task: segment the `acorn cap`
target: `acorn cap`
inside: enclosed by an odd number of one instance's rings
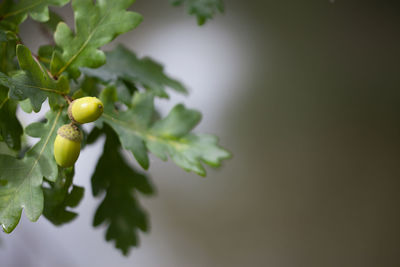
[[[72,124],[67,124],[62,126],[57,130],[57,134],[63,137],[72,141],[79,142],[81,142],[83,138],[82,132],[81,131],[76,125]]]
[[[77,121],[76,122],[72,114],[72,105],[74,101],[72,101],[69,105],[67,111],[68,116],[71,121],[75,123],[79,123]]]

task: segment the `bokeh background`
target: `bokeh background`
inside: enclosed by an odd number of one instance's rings
[[[217,16],[203,27],[198,27],[194,18],[187,15],[182,8],[171,8],[166,0],[138,1],[132,8],[144,15],[145,20],[136,30],[117,39],[108,49],[120,42],[133,49],[141,56],[150,56],[163,63],[170,75],[178,78],[190,88],[191,94],[187,97],[173,95],[170,101],[157,102],[163,113],[179,101],[202,111],[205,118],[196,130],[217,134],[221,139],[221,144],[233,152],[234,157],[217,170],[209,169],[205,179],[183,171],[170,162],[165,163],[153,157],[149,173],[157,188],[157,195],[150,198],[141,197],[141,202],[151,217],[151,232],[141,235],[141,246],[124,257],[103,239],[104,229],[93,229],[91,225],[94,211],[100,200],[91,197],[90,178],[102,149],[102,142],[83,151],[77,165],[75,183],[86,187],[86,194],[78,209],[79,217],[67,226],[55,227],[42,216],[36,224],[30,222],[23,216],[20,224],[11,235],[1,234],[0,267],[22,267],[72,266],[221,267],[263,266],[280,267],[355,267],[400,266],[400,66],[400,6],[398,1],[290,0],[268,1],[256,0],[250,1],[226,0],[226,14]],[[47,39],[30,19],[23,26],[21,32],[25,42],[34,50]],[[71,11],[67,8],[57,9],[71,22]],[[34,118],[20,113],[21,118],[27,123]],[[135,165],[132,155],[126,155]]]

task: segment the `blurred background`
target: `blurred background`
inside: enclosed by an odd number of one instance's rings
[[[181,8],[171,8],[166,0],[138,0],[132,9],[144,15],[144,21],[136,30],[117,39],[107,50],[120,41],[142,56],[149,56],[163,63],[167,72],[187,85],[192,93],[187,97],[173,95],[170,102],[163,100],[157,103],[164,114],[178,101],[204,112],[203,121],[196,130],[220,135],[221,144],[232,152],[234,157],[217,170],[209,169],[205,179],[181,170],[170,161],[165,163],[153,157],[149,173],[157,188],[157,195],[151,198],[141,197],[141,202],[150,215],[151,229],[150,234],[140,234],[141,245],[124,258],[111,244],[104,241],[104,229],[91,227],[94,211],[100,201],[91,196],[90,178],[102,149],[103,140],[83,151],[76,167],[75,183],[86,187],[85,197],[78,209],[79,217],[67,226],[55,227],[42,216],[37,223],[31,223],[23,215],[19,225],[11,235],[1,234],[0,267],[86,266],[209,267],[269,266],[274,267],[345,267],[400,266],[400,87],[400,6],[398,1],[290,0],[270,1],[256,1],[225,0],[226,12],[201,27]],[[21,36],[34,52],[39,45],[48,41],[30,19],[21,29]],[[71,12],[68,6],[57,10],[71,22]],[[20,113],[21,119],[28,123],[33,117]],[[126,154],[132,163],[133,157]]]

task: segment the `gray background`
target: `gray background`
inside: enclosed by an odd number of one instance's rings
[[[164,113],[176,103],[184,101],[187,106],[201,110],[205,116],[197,131],[219,134],[222,144],[233,152],[234,157],[217,170],[210,169],[206,179],[184,172],[171,163],[152,158],[150,173],[158,191],[156,196],[141,201],[150,214],[152,228],[150,234],[141,235],[141,246],[125,258],[103,239],[103,229],[92,229],[91,222],[95,208],[100,200],[91,196],[89,179],[102,148],[102,142],[83,151],[77,165],[75,182],[86,187],[85,197],[77,210],[80,215],[73,223],[57,228],[41,217],[37,223],[30,223],[24,216],[15,231],[9,235],[1,234],[0,266],[98,266],[171,266],[268,266],[275,267],[400,266],[400,215],[400,124],[399,85],[400,9],[396,1],[240,1],[226,0],[226,14],[218,16],[201,29],[181,8],[170,8],[166,0],[138,1],[133,7],[146,18],[137,30],[117,39],[143,56],[149,55],[164,64],[168,73],[181,79],[192,91],[189,97],[173,95],[171,102],[161,101],[157,103]],[[32,29],[34,22],[28,20],[20,33],[33,51],[46,40],[40,31]],[[35,117],[20,113],[26,124]],[[69,7],[62,9],[66,17],[70,14]],[[126,155],[135,165],[132,155]]]

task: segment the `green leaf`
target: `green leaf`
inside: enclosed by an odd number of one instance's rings
[[[186,88],[178,81],[167,76],[164,72],[162,65],[146,57],[142,59],[137,58],[136,54],[130,51],[121,45],[119,45],[113,51],[106,53],[107,59],[105,66],[95,69],[90,69],[86,68],[82,69],[83,73],[87,76],[95,77],[107,84],[117,85],[117,83],[123,81],[132,83],[139,87],[143,87],[151,91],[156,95],[162,97],[169,97],[165,90],[167,87],[173,89],[178,92],[187,93]]]
[[[19,105],[23,111],[27,113],[31,113],[33,110],[32,106],[29,99],[25,99],[25,100],[19,102]]]
[[[156,122],[151,128],[151,132],[156,133],[160,136],[168,138],[178,138],[183,136],[190,132],[201,120],[201,113],[195,110],[190,110],[185,108],[182,104],[179,104],[172,109],[167,117],[161,120]]]
[[[56,108],[63,105],[65,103],[63,99],[60,95],[69,93],[69,82],[66,76],[61,76],[57,81],[51,78],[45,69],[33,58],[31,53],[28,48],[22,45],[17,45],[17,57],[22,71],[18,72],[14,76],[10,77],[0,72],[0,84],[11,89],[9,93],[11,99],[22,100],[29,98],[33,109],[37,113],[41,108],[41,106],[48,96],[49,100],[49,103],[52,108]]]
[[[54,182],[48,182],[50,187],[49,188],[43,187],[44,199],[44,206],[43,215],[50,221],[55,225],[59,225],[70,222],[77,217],[77,213],[70,211],[69,209],[77,206],[83,197],[84,193],[84,188],[72,184],[74,173],[74,168],[59,168],[59,174],[57,180]]]
[[[126,112],[120,113],[114,110],[114,103],[116,100],[116,92],[114,88],[107,88],[101,93],[101,98],[105,106],[103,115],[97,123],[106,122],[111,125],[118,134],[123,147],[124,148],[131,151],[138,162],[144,169],[148,169],[149,165],[149,161],[145,144],[143,139],[138,132],[133,132],[125,125],[135,121],[139,121],[139,123],[147,125],[151,122],[148,121],[148,116],[144,116],[142,115],[152,113],[153,105],[153,97],[149,94],[141,94],[136,97],[138,100],[140,97],[140,101],[134,101],[131,109]],[[112,115],[119,115],[121,121],[120,123],[110,124],[109,122],[113,120]]]
[[[17,156],[18,153],[14,150],[11,150],[4,142],[0,142],[0,154],[8,155],[13,156]],[[0,180],[0,187],[6,185],[7,182],[4,180]],[[1,141],[1,136],[0,139]]]
[[[56,48],[55,46],[51,45],[44,45],[39,47],[37,59],[48,69],[50,68],[50,65],[51,59]]]
[[[8,93],[8,88],[1,86],[0,87],[0,109],[2,108],[5,103],[9,100]]]
[[[100,86],[98,83],[97,79],[89,77],[84,77],[84,78],[80,80],[78,84],[76,84],[75,88],[70,91],[74,92],[72,98],[75,99],[87,96],[98,96],[100,91]]]
[[[102,131],[106,136],[103,153],[99,160],[92,178],[92,187],[94,196],[99,196],[105,192],[105,197],[95,213],[93,225],[98,226],[104,223],[107,224],[106,241],[115,240],[115,246],[119,249],[126,255],[132,246],[138,246],[138,229],[145,232],[149,229],[147,215],[141,207],[137,199],[137,192],[149,195],[154,194],[154,189],[148,178],[144,175],[137,172],[130,166],[125,161],[120,152],[120,144],[117,136],[113,130],[106,125]],[[91,135],[98,136],[100,131],[95,129],[88,139],[94,139]]]
[[[44,23],[41,25],[45,26],[46,29],[52,33],[54,33],[56,30],[56,26],[57,28],[58,23],[63,21],[62,17],[56,13],[52,11],[50,11],[49,14],[49,19]]]
[[[144,168],[148,168],[148,162],[147,149],[163,160],[170,156],[175,163],[187,171],[192,171],[202,176],[206,176],[206,172],[202,164],[203,163],[216,167],[220,165],[222,160],[230,157],[230,153],[218,146],[218,141],[215,136],[203,134],[194,134],[190,132],[198,123],[201,117],[199,112],[194,110],[186,109],[183,105],[179,104],[172,109],[168,116],[154,123],[151,120],[154,111],[152,94],[146,93],[136,93],[133,101],[133,105],[126,111],[119,111],[114,108],[115,94],[115,88],[110,87],[102,91],[101,98],[105,106],[103,115],[98,122],[108,123],[118,134],[123,148],[131,151],[140,165]]]
[[[0,31],[0,43],[8,41],[7,40],[7,36],[5,31],[1,30]]]
[[[77,78],[80,74],[79,67],[89,67],[93,68],[101,66],[105,63],[105,55],[98,48],[110,42],[119,35],[128,31],[136,27],[142,21],[142,16],[137,13],[125,11],[135,0],[115,0],[111,1],[103,0],[98,0],[95,5],[92,0],[72,0],[72,6],[74,10],[75,22],[75,35],[66,24],[62,22],[58,24],[54,37],[56,43],[63,51],[63,53],[54,57],[51,64],[51,72],[57,77],[66,70],[73,78]]]
[[[20,0],[17,2],[10,0],[6,0],[0,4],[0,26],[13,31],[17,31],[19,25],[27,18],[28,14],[32,17],[31,18],[40,22],[44,22],[49,20],[49,12],[48,7],[49,5],[58,6],[63,6],[69,2],[69,0]]]
[[[24,158],[20,160],[8,155],[0,155],[0,180],[2,185],[0,187],[0,222],[5,232],[9,233],[15,228],[19,221],[23,207],[28,220],[36,221],[42,213],[43,209],[43,193],[41,188],[43,177],[50,181],[55,181],[58,174],[58,169],[53,154],[53,145],[56,135],[57,129],[68,121],[66,116],[60,108],[58,111],[49,111],[46,115],[47,123],[33,123],[26,128],[27,134],[33,137],[39,137],[40,141],[27,151]]]
[[[212,19],[214,15],[218,12],[223,13],[224,11],[224,5],[223,0],[170,0],[170,3],[175,6],[180,6],[184,4],[189,14],[197,16],[197,20],[199,25],[203,25],[208,19]]]
[[[17,102],[8,98],[8,90],[4,87],[0,85],[0,134],[4,142],[7,144],[9,148],[16,150],[20,150],[21,146],[21,137],[23,133],[22,127],[16,115],[17,106]]]
[[[15,65],[14,59],[16,55],[16,50],[15,48],[19,39],[16,34],[9,31],[4,31],[0,30],[0,72],[7,73],[15,69],[16,67],[16,63]]]

